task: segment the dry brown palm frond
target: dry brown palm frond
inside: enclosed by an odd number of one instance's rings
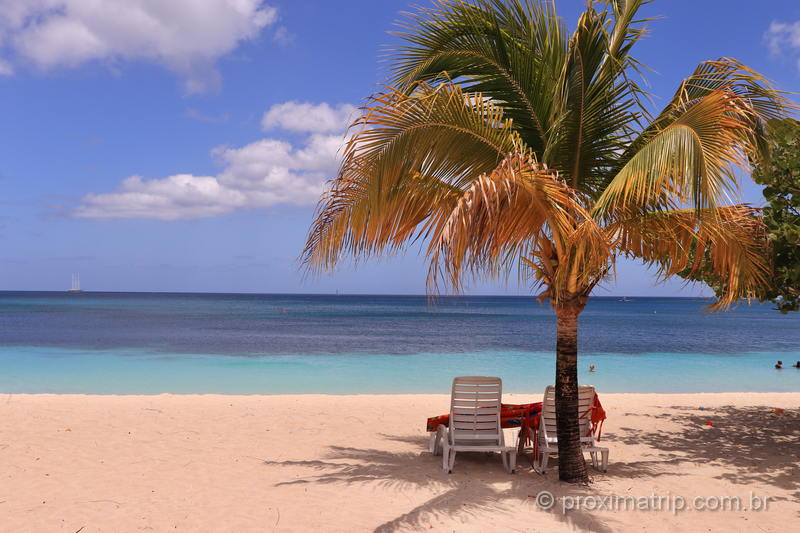
[[[798,106],[787,98],[787,93],[775,90],[766,78],[733,59],[702,62],[690,77],[683,80],[673,98],[655,120],[638,135],[618,158],[618,170],[596,203],[595,214],[602,217],[618,208],[648,209],[671,204],[689,204],[698,209],[729,203],[737,191],[736,168],[748,169],[751,163],[761,160],[768,155],[765,126],[767,121],[798,110]]]
[[[692,273],[698,272],[704,259],[708,258],[714,272],[723,283],[724,293],[711,308],[721,309],[729,306],[738,299],[751,297],[754,291],[765,282],[769,274],[765,251],[769,246],[764,225],[759,215],[759,210],[747,205],[736,205],[703,209],[699,211],[692,209],[678,209],[650,212],[628,217],[610,224],[606,229],[613,234],[620,252],[635,256],[656,267],[663,278],[685,271]]]
[[[696,102],[672,122],[650,138],[619,172],[597,200],[595,214],[600,215],[631,208],[646,209],[674,203],[689,203],[698,208],[710,207],[733,198],[736,192],[735,168],[747,166],[749,153],[754,149],[748,124],[751,118],[750,113],[733,93],[719,89]]]
[[[507,153],[516,150],[520,143],[510,120],[504,119],[502,109],[478,94],[464,92],[456,85],[431,86],[422,82],[409,94],[394,89],[378,94],[362,110],[362,116],[354,125],[362,130],[353,136],[346,147],[338,176],[332,180],[320,203],[301,259],[308,267],[322,270],[332,268],[342,255],[349,253],[356,259],[395,250],[407,241],[423,234],[447,213],[471,182],[483,173],[491,171]]]
[[[451,289],[457,291],[461,289],[466,274],[481,274],[498,275],[517,262],[507,260],[509,256],[535,257],[534,265],[540,274],[540,282],[550,287],[551,298],[557,299],[562,291],[568,291],[588,277],[596,264],[605,264],[608,260],[608,246],[603,244],[604,235],[583,206],[583,198],[561,180],[556,172],[540,164],[529,154],[511,153],[493,172],[480,176],[462,196],[442,225],[434,230],[428,253],[430,260],[429,285],[435,289],[442,278],[446,279]]]

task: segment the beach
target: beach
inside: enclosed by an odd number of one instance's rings
[[[545,477],[531,471],[529,458],[520,456],[517,474],[505,474],[499,456],[458,454],[453,474],[442,473],[441,458],[428,454],[424,419],[448,411],[448,395],[287,395],[239,396],[217,395],[156,395],[146,396],[9,394],[0,399],[0,531],[61,531],[86,533],[116,531],[382,531],[782,531],[800,516],[800,462],[800,393],[626,394],[599,394],[608,415],[601,442],[611,450],[608,473],[590,471],[594,482],[587,488],[559,484],[555,467]],[[540,509],[536,502],[541,491],[550,491],[556,500],[551,510]],[[540,401],[541,395],[505,394],[504,401],[514,403]]]
[[[0,241],[0,533],[157,533],[768,532],[800,531],[800,97],[800,0],[719,2],[510,0],[273,1],[269,0],[0,0],[0,92],[7,132],[0,146]]]

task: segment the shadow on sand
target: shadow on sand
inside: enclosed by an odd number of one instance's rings
[[[519,472],[514,475],[505,474],[498,454],[459,454],[453,474],[442,473],[441,459],[426,452],[395,453],[377,449],[364,449],[333,446],[324,460],[302,461],[264,461],[269,465],[300,465],[315,471],[307,477],[277,484],[284,485],[307,483],[338,484],[373,483],[400,491],[415,488],[428,488],[436,496],[377,527],[376,532],[391,532],[403,528],[425,529],[437,517],[459,515],[464,521],[488,511],[513,515],[522,510],[536,510],[535,496],[545,489],[557,497],[599,495],[597,488],[565,485],[557,481],[557,469],[553,468],[546,477],[538,475],[529,470],[527,458],[520,457]],[[676,406],[668,415],[639,415],[667,418],[682,425],[683,430],[676,432],[650,432],[625,428],[606,436],[612,451],[608,474],[593,474],[610,478],[628,478],[684,475],[685,463],[713,463],[725,467],[728,472],[717,477],[733,483],[744,484],[756,481],[770,484],[789,491],[798,491],[797,451],[800,434],[800,413],[792,412],[776,415],[767,408],[720,408],[698,413]],[[616,529],[613,513],[597,513],[575,510],[564,513],[557,504],[547,513],[578,530],[599,533],[610,533]],[[614,442],[646,445],[660,457],[652,460],[625,462],[624,457],[614,456]],[[381,435],[385,439],[411,444],[422,450],[428,446],[425,436]],[[520,522],[518,531],[530,531],[533,524]],[[703,424],[709,419],[716,426],[707,428]]]
[[[616,470],[621,474],[626,473],[630,476],[654,474],[648,463],[679,463],[686,462],[718,465],[726,468],[727,472],[717,477],[736,484],[750,484],[756,482],[768,484],[787,491],[795,491],[795,496],[800,496],[800,471],[798,467],[798,455],[800,451],[800,412],[791,409],[778,414],[768,407],[733,408],[729,406],[698,412],[695,408],[671,407],[674,414],[660,415],[632,415],[665,418],[682,425],[683,429],[678,432],[650,432],[625,428],[609,437],[627,444],[644,444],[660,452],[665,460],[634,463],[628,463]],[[706,425],[710,421],[714,426]]]
[[[521,457],[520,471],[512,476],[505,472],[498,454],[458,454],[454,474],[445,474],[441,467],[441,457],[435,457],[426,452],[414,452],[398,453],[375,449],[363,449],[333,446],[324,460],[300,461],[263,461],[267,465],[304,466],[317,472],[304,478],[278,483],[277,486],[310,483],[335,484],[373,483],[401,491],[412,488],[427,488],[436,493],[434,497],[377,527],[376,532],[385,533],[404,528],[424,529],[438,516],[459,516],[465,521],[490,511],[512,515],[522,506],[527,509],[536,508],[535,497],[541,490],[550,490],[556,495],[586,495],[592,493],[590,488],[561,485],[556,480],[558,475],[554,470],[546,477],[535,474],[525,467],[526,460]],[[599,533],[610,533],[614,530],[602,522],[596,515],[575,511],[565,514],[554,508],[551,512],[577,529]],[[426,437],[381,435],[384,439],[408,443],[426,450],[428,441]],[[521,522],[516,531],[531,531],[531,525]]]

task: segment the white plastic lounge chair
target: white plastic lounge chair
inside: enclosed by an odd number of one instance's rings
[[[556,422],[555,397],[555,387],[549,386],[545,389],[538,431],[538,446],[537,455],[534,459],[534,469],[538,472],[544,474],[547,468],[549,456],[558,453]],[[607,472],[609,449],[598,446],[591,428],[590,413],[595,398],[595,389],[592,385],[579,386],[579,421],[582,450],[590,454],[593,467],[604,472]],[[601,461],[598,465],[598,452],[601,456]]]
[[[515,472],[517,447],[505,445],[500,415],[501,411],[502,383],[500,378],[492,377],[456,377],[452,383],[450,417],[448,427],[440,426],[443,461],[443,470],[448,473],[452,472],[457,452],[500,452],[505,469],[510,473]],[[436,448],[435,442],[432,447]]]

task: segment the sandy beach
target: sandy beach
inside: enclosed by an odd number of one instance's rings
[[[324,395],[251,396],[181,395],[137,396],[5,395],[0,401],[0,530],[25,532],[196,531],[449,531],[781,531],[800,518],[800,393],[678,395],[608,394],[600,396],[608,413],[602,440],[611,451],[608,473],[593,472],[593,483],[589,488],[562,486],[554,469],[545,477],[531,472],[529,458],[520,457],[518,474],[505,474],[498,456],[459,454],[452,475],[442,473],[441,460],[426,451],[425,417],[448,411],[447,395],[328,396]],[[538,509],[535,496],[546,489],[557,499],[551,510]],[[538,401],[535,395],[506,395],[507,402]],[[732,496],[741,498],[739,510],[712,510],[730,504]],[[753,498],[767,501],[767,510],[751,510]],[[624,509],[629,495],[637,499],[640,510]]]

